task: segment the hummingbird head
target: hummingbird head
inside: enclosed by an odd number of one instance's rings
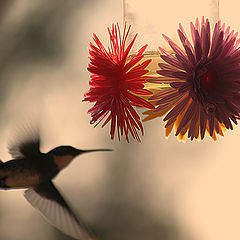
[[[98,151],[111,151],[111,149],[98,149],[82,150],[75,148],[71,146],[60,146],[58,147],[57,147],[48,152],[48,154],[52,155],[55,163],[58,167],[59,171],[60,170],[64,168],[77,156],[83,153]]]
[[[99,151],[113,151],[110,149],[95,149],[83,150],[75,148],[71,146],[59,146],[55,148],[48,152],[51,154],[57,156],[61,156],[72,155],[70,156],[75,157],[83,153]]]
[[[59,146],[55,148],[50,151],[49,153],[55,156],[60,156],[58,157],[62,156],[71,155],[69,156],[75,157],[80,154],[84,152],[84,151],[81,150],[73,147],[71,146]]]

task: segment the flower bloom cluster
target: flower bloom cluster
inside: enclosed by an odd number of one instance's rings
[[[129,133],[140,142],[139,131],[143,134],[143,127],[139,116],[134,108],[135,106],[151,109],[143,113],[147,115],[144,121],[150,120],[165,115],[164,119],[167,137],[173,130],[180,140],[185,140],[186,136],[191,139],[204,139],[206,131],[215,141],[218,134],[223,136],[223,132],[229,129],[233,129],[233,122],[235,125],[240,117],[240,50],[239,46],[240,40],[235,32],[218,21],[211,33],[209,20],[203,17],[201,23],[197,18],[195,23],[190,23],[191,39],[189,39],[183,27],[179,23],[178,36],[183,46],[179,46],[168,37],[162,34],[172,50],[168,51],[159,46],[160,54],[158,77],[151,78],[146,75],[148,72],[147,68],[151,60],[142,61],[147,45],[143,46],[133,57],[128,56],[136,38],[137,34],[128,45],[126,44],[130,29],[125,27],[122,37],[118,25],[113,25],[111,29],[108,29],[110,37],[110,48],[106,50],[96,35],[94,35],[95,45],[90,43],[90,61],[88,69],[91,73],[90,90],[84,95],[84,100],[96,103],[89,111],[92,118],[91,123],[98,123],[106,117],[103,127],[111,120],[111,128],[110,133],[112,140],[117,129],[119,140],[121,135],[125,134],[129,142]],[[143,87],[146,81],[150,83],[153,88],[153,93]],[[155,84],[168,84],[166,89],[154,88]]]

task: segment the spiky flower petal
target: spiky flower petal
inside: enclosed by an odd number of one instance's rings
[[[227,129],[233,129],[232,123],[236,124],[239,118],[240,108],[240,50],[239,45],[240,41],[237,37],[237,33],[230,31],[230,27],[225,28],[225,24],[221,24],[221,20],[216,23],[212,36],[211,35],[209,20],[202,18],[201,25],[197,18],[195,24],[191,23],[191,32],[192,42],[191,44],[181,24],[179,25],[178,34],[183,47],[181,48],[169,38],[163,34],[163,36],[173,50],[174,55],[160,47],[161,58],[165,61],[159,63],[160,70],[157,71],[160,77],[154,79],[150,79],[149,82],[156,83],[165,83],[169,84],[169,88],[163,91],[158,92],[149,98],[157,106],[155,111],[154,109],[144,113],[150,115],[144,120],[148,120],[168,113],[163,120],[168,122],[165,124],[167,137],[175,126],[175,135],[184,140],[186,132],[191,140],[195,138],[204,138],[206,131],[215,141],[217,133],[223,136],[223,132]]]
[[[129,143],[129,132],[136,141],[140,141],[138,130],[143,134],[143,127],[139,116],[133,106],[155,109],[148,101],[147,101],[142,98],[142,96],[151,95],[152,93],[144,88],[144,84],[147,77],[145,74],[148,73],[147,67],[152,60],[149,60],[139,63],[142,59],[147,45],[143,46],[137,53],[131,57],[129,55],[131,49],[136,39],[137,33],[128,45],[126,43],[130,31],[130,27],[126,28],[126,24],[122,36],[118,25],[113,24],[111,29],[108,28],[110,39],[110,48],[105,49],[98,37],[94,34],[93,39],[96,45],[90,43],[90,62],[88,66],[88,71],[92,73],[90,83],[89,81],[90,89],[84,96],[84,101],[95,102],[95,105],[88,111],[91,115],[92,119],[90,123],[92,124],[101,122],[106,116],[106,119],[102,127],[111,121],[111,126],[110,133],[112,140],[114,137],[116,128],[117,129],[119,141],[122,134],[126,134],[126,139]]]

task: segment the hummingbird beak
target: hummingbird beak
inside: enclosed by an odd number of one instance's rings
[[[114,151],[111,149],[91,149],[87,150],[81,150],[83,154],[84,153],[92,152],[105,151]]]

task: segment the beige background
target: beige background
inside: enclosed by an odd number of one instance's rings
[[[86,219],[102,240],[158,239],[171,240],[240,240],[239,220],[240,212],[240,175],[240,164],[238,156],[239,127],[235,126],[233,131],[227,132],[225,137],[215,142],[207,136],[203,141],[180,143],[172,134],[167,141],[164,137],[164,125],[161,118],[145,124],[145,134],[141,144],[132,141],[129,145],[124,141],[110,140],[109,126],[93,128],[89,123],[91,117],[86,113],[92,104],[81,102],[83,95],[88,89],[89,74],[86,70],[88,62],[88,45],[95,31],[106,44],[107,40],[106,27],[117,21],[122,23],[123,13],[122,2],[118,0],[94,0],[89,1],[65,0],[23,0],[19,1],[0,1],[0,104],[1,110],[0,125],[1,135],[0,156],[4,161],[8,160],[7,143],[16,120],[30,119],[34,112],[39,112],[42,138],[41,150],[45,152],[58,145],[67,144],[84,149],[105,147],[114,148],[114,153],[93,153],[79,157],[57,177],[55,181],[77,213]],[[70,239],[52,227],[25,200],[21,191],[0,191],[0,240],[52,239]],[[220,18],[237,31],[239,30],[239,12],[235,1],[220,2]],[[176,29],[178,24],[173,16],[174,3],[172,9],[157,8],[160,22],[162,12],[169,13],[163,22],[168,29],[168,22],[173,21]],[[192,11],[187,3],[177,7],[178,11]]]

